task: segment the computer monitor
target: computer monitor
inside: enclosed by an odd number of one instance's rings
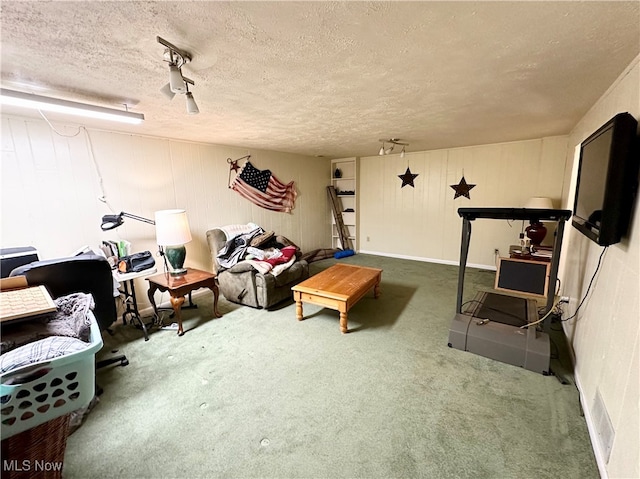
[[[27,247],[0,248],[0,278],[7,278],[13,269],[39,260],[38,253],[34,247]]]

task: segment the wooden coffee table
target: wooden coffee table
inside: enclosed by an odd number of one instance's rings
[[[185,300],[186,295],[197,289],[204,288],[208,288],[214,293],[214,300],[213,307],[214,317],[222,317],[218,310],[218,302],[219,292],[215,274],[191,268],[187,268],[187,272],[183,275],[173,276],[168,273],[163,273],[146,278],[149,283],[148,296],[157,317],[157,308],[155,302],[154,293],[158,290],[163,292],[168,291],[170,295],[170,299],[178,324],[178,336],[184,335],[181,314],[181,307]]]
[[[349,310],[372,288],[377,299],[380,293],[379,286],[381,279],[381,269],[344,264],[337,264],[292,287],[294,298],[296,302],[296,315],[298,320],[303,320],[303,312],[302,301],[330,308],[340,312],[340,329],[342,333],[348,333],[347,319]]]

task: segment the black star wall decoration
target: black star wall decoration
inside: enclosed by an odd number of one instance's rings
[[[449,185],[455,191],[454,200],[461,196],[467,197],[465,198],[470,199],[470,190],[477,186],[474,184],[467,184],[464,175],[463,175],[460,181],[457,185]]]
[[[401,188],[402,188],[407,185],[408,185],[415,188],[413,181],[420,174],[412,174],[409,167],[407,167],[406,172],[402,175],[397,175],[401,180],[402,178],[402,183]]]

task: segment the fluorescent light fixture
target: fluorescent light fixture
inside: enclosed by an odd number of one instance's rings
[[[108,120],[133,124],[139,124],[143,122],[144,118],[143,114],[130,112],[65,100],[58,99],[32,94],[25,93],[4,89],[0,89],[0,103],[4,105],[10,105],[32,109],[61,113],[91,118]]]

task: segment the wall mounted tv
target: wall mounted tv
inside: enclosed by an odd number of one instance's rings
[[[630,220],[632,206],[637,188],[640,159],[638,155],[638,142],[637,133],[638,123],[634,117],[628,113],[619,113],[581,143],[580,156],[572,224],[576,229],[599,245],[606,246],[619,242],[627,230]]]

